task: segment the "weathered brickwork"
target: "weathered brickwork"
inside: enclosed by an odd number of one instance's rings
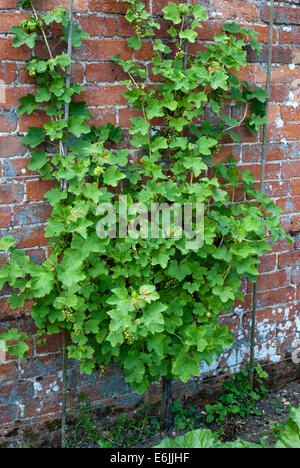
[[[292,236],[294,244],[290,245],[285,241],[278,241],[260,264],[261,274],[258,283],[258,318],[256,344],[256,359],[274,364],[290,356],[289,351],[300,334],[300,0],[276,2],[275,26],[273,37],[273,59],[266,167],[266,192],[284,211],[282,221],[285,228]],[[28,170],[29,155],[19,140],[29,126],[43,123],[43,115],[21,116],[20,120],[16,114],[18,99],[31,91],[33,84],[23,67],[30,54],[29,49],[13,49],[10,27],[29,15],[19,9],[17,0],[0,0],[0,95],[5,87],[6,95],[0,104],[0,236],[9,232],[16,238],[18,247],[25,249],[36,262],[42,262],[46,255],[46,243],[43,227],[50,212],[42,196],[53,186],[52,182],[40,181],[37,175]],[[93,123],[98,125],[110,122],[121,125],[124,129],[126,139],[132,111],[128,111],[120,82],[125,76],[108,58],[119,52],[123,58],[130,58],[133,52],[127,47],[126,38],[133,34],[124,17],[126,6],[113,0],[75,0],[76,19],[91,36],[76,53],[72,77],[86,87],[83,97],[89,104],[94,114]],[[61,370],[60,337],[51,337],[45,346],[38,348],[34,328],[30,320],[30,303],[22,310],[10,311],[7,300],[10,291],[6,287],[0,294],[0,332],[14,324],[31,335],[29,356],[22,361],[9,360],[0,364],[0,436],[16,427],[58,418],[61,402]],[[268,2],[257,0],[200,0],[207,8],[208,20],[199,31],[199,41],[192,46],[195,53],[204,41],[211,40],[224,22],[234,20],[243,25],[251,25],[257,30],[264,47],[260,58],[249,52],[250,66],[240,73],[240,77],[263,86],[266,79],[266,65],[269,31],[268,25],[269,7]],[[96,375],[90,377],[79,375],[77,362],[70,364],[69,407],[73,407],[80,392],[87,394],[100,407],[130,407],[139,401],[141,397],[132,392],[117,369],[110,368],[101,379]],[[236,305],[231,316],[222,319],[234,332],[237,344],[210,368],[203,366],[203,378],[223,372],[223,368],[236,369],[249,358],[249,341],[252,295],[252,286],[244,283],[245,303]],[[255,137],[244,132],[242,145],[226,143],[216,159],[224,158],[232,152],[242,166],[259,178],[261,151],[261,135]],[[147,69],[149,82],[154,79],[149,62],[152,52],[150,43],[139,51],[134,52],[134,58],[144,62]],[[168,0],[148,0],[150,11],[159,16]],[[59,5],[68,6],[68,0],[40,0],[41,8],[49,9]],[[200,383],[194,381],[185,388],[195,392],[201,389]],[[289,364],[285,366],[287,378],[295,375],[296,369]],[[159,388],[155,385],[148,395],[156,398]],[[166,27],[162,20],[161,37],[166,36]],[[0,254],[0,265],[6,261],[5,255]],[[39,52],[44,50],[43,45],[38,43],[37,48]]]

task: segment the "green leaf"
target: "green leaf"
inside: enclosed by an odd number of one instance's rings
[[[180,24],[181,22],[181,18],[179,6],[172,2],[169,2],[167,6],[166,7],[162,9],[162,11],[164,14],[164,18],[173,22],[173,24]]]
[[[200,367],[188,354],[184,353],[180,353],[178,357],[173,361],[172,369],[172,373],[175,377],[180,379],[181,381],[186,382],[193,376],[200,376]]]
[[[130,119],[132,124],[132,125],[129,131],[130,135],[134,135],[138,133],[142,135],[143,136],[147,135],[150,127],[150,125],[149,123],[145,121],[143,117],[138,117]]]
[[[33,151],[31,154],[31,159],[29,163],[28,168],[33,171],[35,171],[43,167],[47,162],[47,156],[45,152],[46,151]]]
[[[117,170],[118,169],[114,166],[110,166],[105,172],[103,177],[104,183],[113,187],[117,187],[118,184],[120,180],[124,179],[126,176],[126,175]]]
[[[19,26],[13,26],[10,30],[10,32],[16,36],[13,42],[13,47],[20,47],[23,45],[27,45],[30,49],[34,48],[37,35],[35,32],[30,34],[28,34]]]
[[[188,122],[185,118],[181,117],[177,118],[171,116],[167,116],[169,123],[170,127],[175,128],[175,129],[177,132],[181,132],[188,123]]]
[[[230,23],[229,23],[222,26],[222,30],[226,32],[229,32],[233,34],[238,34],[242,32],[242,30],[241,26],[234,22]]]
[[[45,15],[42,18],[46,25],[49,25],[54,22],[58,23],[62,23],[67,17],[67,11],[61,6],[58,7],[51,10]]]
[[[202,170],[207,170],[207,165],[202,161],[201,157],[185,157],[183,161],[183,163],[184,167],[188,169],[192,169],[195,176],[196,177],[197,177],[201,174]]]
[[[83,134],[87,134],[91,131],[89,127],[85,121],[87,116],[83,115],[71,115],[69,119],[68,126],[70,132],[78,138]]]
[[[190,29],[186,29],[188,30],[181,31],[179,34],[179,37],[182,39],[187,39],[189,42],[194,43],[197,38],[198,34],[197,32]]]
[[[82,41],[87,39],[91,36],[89,34],[81,30],[76,23],[73,23],[72,28],[73,28],[72,35],[72,46],[75,47],[81,47],[82,43]],[[65,41],[67,42],[68,40],[69,24],[69,20],[63,22],[63,26],[62,29]]]
[[[254,95],[260,102],[264,103],[268,100],[269,96],[269,95],[263,88],[259,87],[258,87],[252,91],[252,95]]]
[[[181,148],[179,149],[184,150],[187,148],[188,142],[188,138],[186,137],[177,137],[170,143],[169,147],[172,149],[177,148]]]
[[[128,42],[129,46],[135,50],[139,50],[140,49],[142,45],[142,41],[136,37],[130,37],[132,38],[128,38]]]
[[[26,114],[24,113],[31,115],[39,106],[36,102],[35,96],[31,94],[28,95],[19,99],[20,105],[18,108],[17,112],[19,115]]]
[[[22,341],[21,341],[15,345],[9,347],[9,354],[12,356],[16,356],[20,359],[23,359],[26,354],[29,350],[29,346],[25,343]]]
[[[4,237],[0,238],[0,251],[8,252],[9,251],[12,249],[16,242],[15,239],[11,236],[6,236],[8,237]]]
[[[199,5],[196,4],[191,6],[191,11],[193,15],[196,19],[206,20],[207,18],[206,11],[206,7]]]
[[[36,102],[45,102],[49,101],[51,97],[51,93],[49,92],[47,88],[43,87],[41,88],[39,88],[36,93]]]
[[[275,448],[300,448],[300,406],[297,408],[293,408],[291,411],[290,416],[287,422],[286,426],[280,434],[279,439],[276,444]]]
[[[45,141],[45,133],[43,129],[35,127],[30,127],[29,126],[27,135],[21,140],[23,144],[32,147],[30,148],[34,148],[38,146],[43,142]]]

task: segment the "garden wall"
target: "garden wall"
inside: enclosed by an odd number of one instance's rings
[[[291,352],[300,345],[295,343],[300,331],[300,82],[300,0],[276,3],[275,25],[273,39],[273,59],[265,185],[266,192],[284,211],[282,221],[285,228],[292,235],[293,245],[280,240],[262,260],[258,284],[258,318],[255,355],[257,360],[278,366],[284,378],[291,378],[296,375],[296,365],[291,363]],[[26,250],[36,262],[42,261],[46,254],[46,242],[43,228],[50,210],[42,196],[52,186],[51,182],[42,181],[28,169],[29,157],[19,140],[29,126],[37,125],[44,119],[42,115],[16,116],[18,98],[27,94],[32,86],[31,79],[22,67],[29,56],[29,49],[13,48],[9,28],[27,16],[26,11],[19,9],[17,0],[0,0],[0,235],[11,233],[17,241],[17,246]],[[7,302],[8,290],[4,288],[0,294],[0,332],[14,325],[30,334],[30,353],[24,361],[11,360],[0,362],[0,436],[16,436],[16,429],[40,431],[40,426],[34,426],[32,422],[51,421],[58,417],[61,405],[61,358],[59,337],[50,338],[44,347],[37,347],[35,330],[29,318],[30,304],[24,309],[11,312]],[[109,57],[118,53],[124,58],[130,58],[133,52],[127,47],[126,38],[131,36],[132,32],[124,17],[126,6],[113,0],[75,0],[76,19],[91,36],[76,53],[73,74],[75,80],[85,85],[84,97],[94,112],[93,123],[99,125],[111,122],[128,129],[133,112],[127,108],[120,81],[125,78],[117,65],[110,62]],[[212,40],[214,33],[219,31],[223,22],[237,21],[241,24],[253,26],[259,33],[259,41],[264,44],[261,57],[249,52],[250,66],[242,73],[248,81],[264,86],[266,75],[269,7],[266,1],[214,0],[199,0],[206,5],[209,19],[199,31],[199,40],[194,46],[196,51],[203,41]],[[131,407],[142,398],[130,390],[119,370],[111,368],[101,378],[96,375],[89,377],[79,374],[77,362],[70,364],[69,407],[76,405],[78,395],[83,392],[100,407]],[[236,305],[231,315],[222,320],[233,329],[236,342],[232,349],[210,368],[203,366],[202,378],[206,379],[234,371],[241,367],[247,368],[249,356],[249,338],[251,318],[252,286],[244,283],[245,303]],[[232,152],[241,165],[259,178],[261,153],[261,136],[256,137],[244,132],[241,145],[227,143],[215,160],[224,158]],[[135,59],[145,62],[150,82],[155,80],[147,61],[151,56],[151,43],[134,54]],[[196,378],[185,386],[178,384],[178,392],[196,393],[203,387]],[[40,0],[40,9],[52,8],[59,5],[68,6],[68,0]],[[167,0],[147,0],[152,14],[159,15]],[[159,386],[154,386],[146,395],[157,399]],[[59,48],[59,42],[54,35],[53,43]],[[161,35],[165,35],[166,29],[162,23]],[[0,264],[6,261],[5,256],[0,257]]]

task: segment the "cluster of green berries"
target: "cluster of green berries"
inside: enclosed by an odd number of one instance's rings
[[[123,333],[124,338],[126,342],[130,345],[132,345],[133,344],[135,340],[133,334],[127,331],[127,328],[126,328]]]
[[[27,33],[31,33],[36,31],[36,30],[41,28],[43,25],[43,24],[41,20],[37,20],[35,17],[31,16],[29,20],[24,20],[20,23],[20,27]]]
[[[66,307],[63,311],[63,315],[66,322],[70,323],[74,323],[75,321],[74,314],[72,309],[68,307]]]
[[[180,60],[184,58],[185,54],[184,50],[180,49],[179,49],[175,56],[175,59],[180,59]]]
[[[104,171],[103,167],[97,166],[94,170],[94,174],[97,178],[98,177],[104,173]]]
[[[180,4],[178,5],[178,9],[181,15],[185,16],[186,15],[187,15],[190,9],[190,6],[186,3],[184,4]]]
[[[180,282],[174,278],[166,282],[165,287],[167,289],[173,289],[177,287],[178,287],[179,283]]]

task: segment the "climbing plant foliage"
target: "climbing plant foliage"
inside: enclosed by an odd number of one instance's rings
[[[7,282],[16,292],[8,299],[12,308],[22,307],[25,301],[33,301],[32,317],[42,338],[67,329],[72,342],[68,349],[69,356],[81,360],[81,370],[88,373],[96,372],[98,364],[118,363],[124,370],[127,382],[139,392],[144,392],[150,383],[162,377],[186,381],[199,374],[199,364],[204,361],[209,363],[234,341],[227,327],[219,325],[220,314],[231,311],[236,300],[244,300],[240,289],[243,276],[255,282],[260,256],[270,249],[269,241],[285,235],[279,223],[280,211],[273,202],[253,187],[254,178],[249,171],[240,171],[232,155],[226,163],[218,162],[218,153],[226,137],[238,143],[240,128],[245,127],[255,134],[265,121],[264,111],[267,94],[262,88],[252,88],[247,82],[238,80],[236,72],[247,65],[246,45],[259,52],[260,46],[252,29],[243,29],[236,23],[225,24],[213,42],[193,53],[198,30],[206,16],[202,6],[170,3],[163,10],[164,19],[168,22],[167,40],[160,39],[160,20],[151,17],[140,0],[130,0],[126,17],[137,33],[128,42],[133,52],[150,44],[154,50],[151,67],[156,83],[150,83],[144,65],[138,60],[124,60],[119,56],[111,58],[128,74],[125,97],[137,114],[131,120],[129,149],[123,142],[121,129],[110,124],[97,128],[87,126],[91,113],[78,97],[83,89],[77,82],[66,88],[66,71],[72,62],[67,54],[53,56],[47,39],[52,23],[60,23],[65,41],[68,36],[69,18],[61,6],[43,15],[38,15],[31,1],[25,0],[23,7],[33,6],[33,17],[12,28],[15,48],[25,45],[32,49],[41,36],[45,41],[51,58],[33,56],[25,67],[38,85],[36,92],[21,99],[18,114],[31,114],[41,108],[46,111],[49,121],[40,128],[30,127],[23,141],[31,153],[30,169],[38,172],[44,180],[57,179],[57,186],[44,196],[53,208],[45,232],[49,240],[49,256],[43,264],[35,265],[22,250],[14,249],[15,241],[12,237],[1,238],[0,249],[10,252],[10,261],[0,270],[0,288]],[[150,208],[153,203],[204,204],[204,241],[202,247],[187,248],[187,235],[178,236],[174,230],[166,236],[161,225],[157,239],[138,234],[138,227],[132,236],[98,238],[97,227],[102,217],[98,211],[99,204],[111,202],[119,209],[117,195],[120,191],[125,196],[130,222],[138,217],[130,209],[137,201]],[[26,337],[12,330],[1,336],[11,353],[23,357],[27,349]],[[78,48],[88,35],[73,24],[73,46]],[[235,193],[243,185],[245,200],[234,204]],[[66,119],[64,106],[70,102],[70,118]],[[60,179],[67,181],[67,189],[61,190]],[[11,338],[17,345],[9,346]]]

